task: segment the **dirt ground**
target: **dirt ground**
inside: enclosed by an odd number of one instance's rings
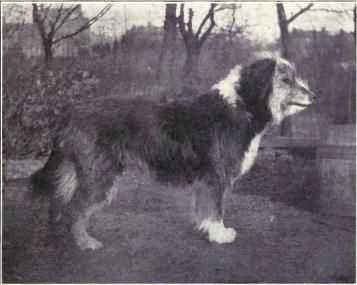
[[[28,179],[7,180],[4,185],[3,202],[3,283],[164,283],[168,282],[183,283],[287,283],[291,282],[326,283],[355,283],[355,218],[327,216],[320,213],[317,206],[318,184],[312,162],[297,162],[280,158],[278,162],[273,159],[261,159],[253,169],[227,197],[225,224],[235,228],[238,234],[235,243],[223,245],[211,244],[190,225],[190,194],[187,190],[140,183],[138,187],[120,193],[116,201],[96,218],[90,231],[93,235],[104,243],[104,248],[97,251],[80,251],[68,240],[49,240],[46,230],[47,205],[38,201],[30,203],[23,200],[21,195],[27,188]]]

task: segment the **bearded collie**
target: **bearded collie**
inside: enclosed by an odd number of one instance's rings
[[[251,168],[256,157],[261,139],[268,126],[279,124],[285,117],[296,113],[311,105],[314,96],[305,82],[297,77],[295,67],[285,60],[267,58],[258,60],[247,66],[238,66],[231,70],[227,77],[213,86],[210,92],[192,100],[162,104],[139,100],[102,100],[76,108],[67,117],[54,139],[52,152],[44,167],[32,176],[32,194],[48,197],[50,204],[50,224],[57,224],[65,221],[76,242],[80,249],[97,249],[103,246],[101,242],[88,235],[87,229],[91,216],[110,203],[121,189],[123,180],[129,170],[128,165],[133,165],[149,173],[151,177],[159,181],[171,184],[189,185],[193,190],[193,210],[198,229],[206,233],[209,241],[221,244],[234,242],[236,235],[234,228],[226,228],[223,221],[225,192],[231,185]]]

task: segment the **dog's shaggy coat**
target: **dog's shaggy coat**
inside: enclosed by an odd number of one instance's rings
[[[139,100],[128,101],[118,100],[104,100],[78,108],[68,116],[54,140],[54,145],[50,157],[42,170],[32,176],[34,194],[47,194],[50,199],[50,220],[52,224],[67,220],[77,244],[81,249],[97,249],[103,245],[89,235],[86,230],[90,217],[113,199],[120,188],[128,166],[133,164],[150,174],[154,178],[165,183],[191,185],[194,190],[193,204],[196,222],[199,229],[207,233],[210,241],[221,243],[228,243],[234,241],[236,234],[233,228],[225,228],[223,223],[224,201],[224,193],[238,178],[249,170],[254,162],[262,135],[269,124],[278,124],[286,116],[302,110],[311,104],[313,95],[305,84],[297,79],[295,69],[291,64],[283,60],[261,59],[248,66],[234,68],[227,78],[216,84],[209,93],[190,101],[169,103],[165,105]]]

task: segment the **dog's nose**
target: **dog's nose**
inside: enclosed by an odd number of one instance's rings
[[[309,93],[311,100],[315,100],[317,97],[316,93],[315,93],[311,91],[309,91]]]
[[[315,93],[310,90],[306,89],[305,90],[305,91],[308,95],[312,101],[316,99],[316,97],[317,97]]]

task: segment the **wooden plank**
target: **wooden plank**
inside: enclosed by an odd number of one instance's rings
[[[264,148],[290,148],[309,147],[316,147],[319,143],[318,139],[312,138],[305,138],[287,137],[280,136],[276,137],[268,137],[265,139],[263,139],[261,146]]]
[[[332,159],[351,160],[356,160],[356,147],[354,146],[350,146],[330,145],[322,145],[324,146],[319,146],[317,149],[317,158],[320,159]]]

